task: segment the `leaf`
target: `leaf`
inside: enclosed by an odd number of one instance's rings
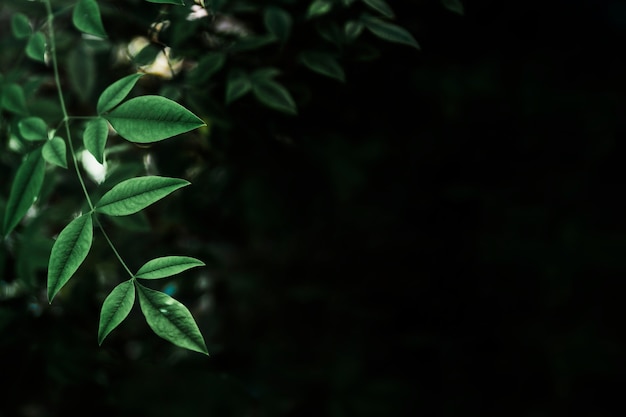
[[[362,1],[368,5],[368,6],[377,11],[386,17],[390,18],[394,18],[394,13],[389,5],[383,0],[364,0]]]
[[[362,23],[358,21],[347,21],[344,27],[344,32],[348,41],[353,41],[357,39],[361,34],[364,27]]]
[[[28,110],[26,106],[26,101],[23,89],[20,85],[14,83],[10,83],[5,85],[2,91],[1,107],[8,111],[21,115],[24,115],[28,113]]]
[[[405,29],[399,26],[385,22],[377,18],[371,17],[364,17],[363,20],[366,27],[375,35],[380,38],[388,41],[408,45],[420,49],[419,45],[412,35]]]
[[[85,147],[95,158],[100,164],[104,164],[104,152],[108,135],[108,124],[105,119],[101,118],[91,120],[87,124],[83,136],[83,140]]]
[[[241,38],[234,43],[230,48],[230,52],[242,52],[249,51],[261,48],[275,42],[279,39],[272,34],[268,34],[266,35],[255,36],[249,35]]]
[[[69,80],[73,91],[77,94],[82,103],[88,102],[93,92],[97,75],[97,69],[93,51],[87,47],[81,42],[78,46],[72,49],[67,56],[67,68],[69,76]]]
[[[45,143],[42,149],[42,154],[44,159],[50,163],[58,166],[63,168],[67,168],[66,147],[65,141],[60,137],[54,137]]]
[[[103,196],[96,205],[97,212],[113,216],[122,216],[135,213],[163,198],[174,191],[190,184],[188,181],[182,179],[154,176],[145,176],[130,179],[123,181],[115,186]]]
[[[179,5],[183,5],[185,4],[183,0],[146,0],[147,2],[163,4],[170,4]]]
[[[46,41],[44,34],[40,32],[36,32],[30,37],[26,47],[26,55],[32,59],[40,62],[45,63]]]
[[[338,62],[332,55],[324,53],[305,51],[300,54],[300,61],[311,70],[318,73],[338,80],[344,82],[345,80],[345,74],[343,69]]]
[[[131,74],[113,83],[104,90],[100,96],[97,103],[97,111],[99,115],[110,110],[119,104],[129,93],[137,82],[144,74]]]
[[[185,133],[202,126],[207,126],[204,122],[184,107],[177,103],[164,97],[153,95],[147,95],[128,100],[104,116],[109,122],[119,135],[132,142],[141,143],[150,143],[169,138],[176,135]]]
[[[328,0],[314,0],[309,6],[307,10],[307,15],[306,15],[308,19],[320,16],[325,14],[331,11],[332,7],[332,2]]]
[[[252,89],[252,85],[250,80],[247,74],[240,70],[235,69],[230,71],[227,79],[226,88],[226,95],[225,100],[226,104],[229,104],[248,93]]]
[[[98,344],[101,345],[108,334],[113,330],[127,317],[133,306],[135,299],[135,289],[133,280],[128,280],[116,286],[107,297],[104,301],[101,310],[98,334]]]
[[[71,221],[61,232],[54,244],[51,252],[48,270],[48,299],[50,303],[59,291],[69,280],[78,269],[85,259],[92,245],[93,234],[92,219],[91,214],[87,213],[80,216]]]
[[[79,31],[102,38],[106,38],[107,35],[104,29],[98,4],[95,0],[79,0],[75,6],[73,11],[72,20],[74,25]]]
[[[464,7],[461,1],[459,0],[442,0],[444,7],[451,11],[460,15],[464,15]]]
[[[287,89],[277,82],[269,80],[255,82],[252,87],[255,97],[262,103],[269,107],[282,112],[293,115],[297,114],[296,104]]]
[[[219,52],[209,52],[202,57],[198,62],[191,75],[200,82],[204,82],[220,70],[224,65],[226,61],[226,54]]]
[[[31,141],[46,140],[48,139],[47,126],[44,120],[38,117],[28,117],[19,121],[18,126],[19,131],[22,137],[27,140]]]
[[[271,5],[270,7],[266,8],[264,14],[264,24],[267,30],[283,42],[284,42],[288,39],[291,32],[292,24],[292,18],[290,14],[283,9]]]
[[[208,355],[208,352],[204,340],[196,323],[193,317],[189,311],[183,304],[166,294],[143,286],[136,281],[134,282],[137,287],[141,309],[145,317],[148,324],[157,335],[177,346]]]
[[[142,266],[135,275],[136,278],[147,279],[157,279],[171,276],[197,266],[204,266],[205,264],[201,261],[192,257],[178,256],[168,256],[151,260]]]
[[[30,36],[32,32],[32,29],[29,20],[27,16],[21,13],[16,13],[12,16],[11,23],[11,27],[13,35],[18,39],[24,39]]]
[[[148,65],[155,61],[158,54],[162,52],[162,48],[157,46],[152,43],[150,43],[140,50],[133,58],[133,59],[137,65],[142,66]]]
[[[277,76],[281,74],[281,72],[279,69],[272,67],[263,67],[265,68],[260,68],[252,72],[250,79],[252,83],[260,81],[270,80]]]
[[[4,221],[4,232],[7,236],[20,221],[35,201],[41,189],[43,183],[45,170],[45,163],[41,155],[41,150],[37,149],[26,156],[17,171],[13,181],[5,212]]]

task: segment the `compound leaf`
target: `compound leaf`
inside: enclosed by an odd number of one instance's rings
[[[119,104],[129,93],[137,82],[144,74],[131,74],[113,83],[104,90],[100,96],[97,103],[97,111],[99,115],[110,110]]]
[[[205,264],[201,261],[192,257],[178,256],[168,256],[154,259],[146,263],[139,269],[135,275],[136,278],[147,279],[157,279],[171,276],[197,266],[204,266]]]
[[[101,345],[107,335],[119,325],[127,316],[131,310],[135,300],[135,288],[132,280],[128,280],[116,286],[106,298],[102,306],[101,310],[98,334],[98,344]]]

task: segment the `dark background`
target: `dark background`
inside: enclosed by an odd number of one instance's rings
[[[623,309],[626,238],[622,193],[624,81],[623,47],[626,31],[626,4],[620,1],[542,1],[514,2],[467,0],[464,18],[451,13],[435,2],[390,1],[401,24],[414,34],[423,50],[370,40],[382,50],[379,60],[346,64],[347,84],[308,75],[315,94],[295,118],[278,118],[273,126],[259,128],[267,112],[245,112],[247,101],[238,104],[230,130],[216,129],[213,148],[177,153],[170,143],[151,149],[164,175],[179,175],[191,159],[207,166],[180,197],[151,212],[153,232],[114,235],[129,257],[177,252],[205,259],[207,268],[184,275],[204,284],[182,288],[176,296],[190,305],[204,335],[212,357],[183,352],[152,335],[137,309],[98,349],[95,336],[100,302],[90,292],[96,284],[77,284],[70,296],[32,315],[29,295],[2,301],[0,327],[1,379],[0,416],[45,416],[102,415],[129,416],[525,416],[613,416],[620,407],[624,377]],[[109,256],[101,241],[92,251]]]

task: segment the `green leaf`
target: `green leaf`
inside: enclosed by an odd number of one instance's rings
[[[190,75],[200,83],[205,82],[212,76],[220,70],[224,65],[226,61],[226,54],[219,52],[209,52],[200,59]]]
[[[300,61],[307,67],[313,71],[318,73],[338,80],[344,82],[345,80],[345,74],[343,69],[337,61],[332,55],[324,53],[305,51],[300,54]]]
[[[255,82],[252,87],[255,97],[262,103],[271,108],[285,113],[294,115],[297,114],[297,109],[294,101],[287,89],[277,82],[269,80]]]
[[[45,63],[46,41],[44,34],[40,32],[36,32],[30,37],[26,47],[26,55],[32,59],[40,62]]]
[[[188,181],[182,179],[154,176],[145,176],[130,179],[123,181],[115,186],[103,196],[96,205],[97,212],[113,216],[122,216],[135,213],[163,198],[174,191],[190,184]]]
[[[149,143],[159,141],[180,134],[185,133],[202,126],[206,126],[204,122],[184,107],[177,103],[164,97],[153,95],[148,95],[131,99],[120,105],[112,111],[104,116],[109,122],[119,135],[132,142],[141,143]]]
[[[177,346],[208,355],[208,352],[204,340],[196,323],[193,317],[187,308],[181,303],[166,294],[143,286],[135,281],[137,287],[141,309],[145,317],[148,324],[157,335]]]
[[[226,104],[229,104],[240,98],[246,94],[252,89],[252,85],[250,80],[247,74],[240,70],[234,69],[229,72],[226,85],[226,96],[225,98]]]
[[[389,5],[383,0],[363,0],[368,6],[377,11],[386,17],[390,18],[394,18],[394,13]]]
[[[93,234],[92,219],[91,214],[87,213],[80,216],[71,221],[61,232],[54,244],[50,256],[48,272],[48,299],[50,303],[59,291],[69,280],[78,269],[85,259],[92,245]]]
[[[263,67],[265,68],[260,68],[252,72],[250,79],[252,83],[260,81],[270,80],[277,76],[281,74],[281,72],[279,69],[272,67]]]
[[[4,216],[4,232],[7,236],[20,221],[35,201],[41,189],[43,183],[45,170],[45,163],[41,155],[41,149],[37,149],[26,156],[18,169],[12,185]]]
[[[271,34],[256,36],[249,35],[241,38],[234,43],[230,48],[230,52],[242,52],[249,51],[262,48],[263,47],[276,42],[278,38]]]
[[[83,136],[83,140],[85,147],[95,158],[101,165],[104,161],[104,152],[108,135],[108,124],[105,119],[101,118],[91,120],[87,124]]]
[[[461,1],[459,0],[442,0],[443,5],[449,10],[460,15],[464,15],[464,7]]]
[[[103,303],[101,310],[98,334],[98,344],[101,345],[108,334],[113,330],[127,317],[133,306],[135,299],[135,288],[132,280],[128,280],[116,286],[107,297]]]
[[[24,39],[30,36],[32,32],[32,29],[29,20],[27,16],[21,13],[15,13],[12,17],[11,22],[11,26],[13,35],[18,39]]]
[[[308,19],[320,16],[326,14],[331,11],[333,5],[331,1],[327,0],[314,0],[309,6],[307,10],[307,15],[306,15]]]
[[[93,92],[97,75],[97,68],[93,51],[87,47],[81,42],[78,46],[72,49],[67,56],[67,70],[69,75],[69,79],[72,89],[83,103],[88,102]]]
[[[405,29],[399,26],[385,22],[377,18],[369,16],[363,18],[364,23],[367,29],[368,29],[375,35],[380,38],[388,41],[408,45],[420,49],[419,45],[413,36]]]
[[[344,27],[344,32],[348,41],[353,41],[357,39],[361,34],[364,27],[362,23],[358,21],[347,21]]]
[[[8,111],[21,115],[24,115],[28,113],[28,110],[26,106],[26,101],[23,89],[20,85],[13,83],[9,83],[11,84],[6,84],[2,90],[2,94],[1,107]]]
[[[18,126],[19,131],[22,137],[27,140],[31,141],[48,140],[48,135],[47,126],[44,120],[38,117],[28,117],[19,121]]]
[[[186,5],[185,4],[183,0],[146,0],[147,2],[163,4]]]
[[[48,162],[63,168],[67,168],[66,147],[65,141],[60,137],[54,137],[45,143],[42,149],[42,154],[44,159]]]
[[[129,93],[143,74],[131,74],[113,83],[104,90],[100,96],[97,103],[97,111],[99,115],[110,110],[119,104]]]
[[[79,31],[102,38],[106,38],[107,35],[104,29],[98,4],[95,0],[79,0],[77,4],[75,5],[72,17],[73,24]]]
[[[156,58],[158,54],[162,52],[162,48],[152,43],[150,43],[143,48],[135,55],[133,59],[137,65],[142,66],[148,65],[152,63]]]
[[[266,8],[264,14],[264,24],[267,30],[283,42],[284,42],[288,39],[291,32],[292,24],[292,18],[290,14],[279,7],[271,6]]]
[[[201,261],[192,257],[178,256],[168,256],[151,260],[142,266],[135,275],[136,278],[147,279],[157,279],[171,276],[197,266],[204,266],[205,264]]]

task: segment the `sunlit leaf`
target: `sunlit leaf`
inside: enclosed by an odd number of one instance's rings
[[[97,112],[101,114],[110,110],[122,102],[132,89],[143,74],[131,74],[113,83],[104,90],[100,96],[97,103]]]
[[[122,216],[135,213],[163,198],[174,191],[190,184],[188,181],[182,179],[154,176],[145,176],[130,179],[123,181],[115,186],[103,196],[96,205],[97,212],[113,216]]]
[[[183,5],[185,4],[183,0],[146,0],[147,2],[163,4],[170,4],[179,5]]]
[[[79,45],[71,50],[67,57],[67,70],[69,75],[69,79],[72,89],[84,104],[90,99],[94,89],[97,76],[97,68],[93,51],[87,48],[83,43],[79,43]]]
[[[449,10],[455,13],[462,15],[464,14],[464,7],[461,1],[459,0],[442,0],[443,5]]]
[[[101,165],[104,161],[104,154],[108,133],[108,123],[102,118],[98,118],[89,121],[86,126],[83,136],[83,142],[86,148],[96,159]]]
[[[408,45],[420,49],[419,45],[413,36],[408,31],[401,27],[390,23],[385,22],[377,18],[369,16],[363,19],[366,28],[370,30],[375,35],[380,38],[388,41]]]
[[[307,10],[307,18],[311,18],[320,16],[325,14],[331,11],[333,3],[329,0],[314,0],[309,6]]]
[[[46,142],[42,149],[42,155],[45,160],[50,163],[58,166],[63,168],[67,168],[66,145],[64,140],[60,137],[53,137],[52,139]]]
[[[338,62],[332,55],[325,53],[313,52],[305,51],[300,54],[300,61],[307,67],[313,71],[318,73],[338,80],[344,82],[345,80],[345,74],[343,69]]]
[[[17,171],[15,178],[14,178],[6,207],[4,219],[4,232],[7,236],[20,221],[35,201],[41,189],[43,183],[45,170],[45,163],[41,154],[41,149],[37,149],[26,156]]]
[[[75,6],[73,11],[72,20],[75,27],[82,32],[103,38],[107,37],[101,18],[100,10],[96,0],[79,0]]]
[[[277,82],[269,80],[255,82],[252,87],[255,97],[262,103],[269,107],[282,112],[293,115],[297,114],[297,110],[295,102],[286,88]]]
[[[390,6],[383,0],[363,0],[368,6],[377,11],[386,17],[390,18],[394,17],[394,14]]]
[[[101,310],[98,334],[98,343],[100,346],[108,334],[113,330],[127,317],[133,306],[135,299],[135,288],[132,280],[128,280],[116,286],[107,297],[103,303]]]
[[[30,36],[32,32],[32,29],[29,20],[27,16],[21,13],[16,13],[12,16],[11,23],[11,27],[13,35],[18,39],[24,39]]]
[[[26,47],[26,55],[32,59],[41,62],[45,63],[46,41],[44,34],[40,32],[36,32],[30,37]]]
[[[58,292],[69,280],[78,269],[85,259],[92,245],[93,234],[92,219],[91,214],[87,213],[80,216],[71,221],[60,233],[53,246],[50,257],[48,272],[48,299],[50,303]]]
[[[141,310],[145,317],[148,324],[157,335],[177,346],[208,355],[208,352],[204,340],[196,323],[193,317],[189,311],[183,304],[166,294],[143,286],[135,280],[138,292]]]
[[[235,69],[230,71],[227,78],[226,89],[226,95],[225,100],[226,104],[229,104],[248,93],[252,87],[250,80],[247,74],[239,70]]]
[[[352,20],[345,23],[344,32],[348,41],[352,41],[356,40],[361,33],[364,27],[362,22]]]
[[[27,114],[28,110],[26,106],[26,101],[23,89],[19,84],[11,83],[5,85],[2,90],[2,94],[1,107],[8,111],[21,115]]]
[[[181,105],[164,97],[153,95],[147,95],[128,100],[104,116],[109,122],[119,135],[132,142],[141,143],[147,143],[159,141],[180,134],[184,133],[205,125],[203,121]]]
[[[264,18],[264,24],[267,30],[282,41],[285,42],[288,38],[291,32],[292,24],[292,18],[290,14],[283,9],[273,6],[271,6],[265,9]]]
[[[22,137],[27,140],[31,141],[46,140],[48,139],[47,126],[44,120],[38,117],[28,117],[19,121],[18,126],[19,131]]]
[[[178,256],[168,256],[151,260],[142,266],[135,275],[136,278],[147,279],[157,279],[171,276],[197,266],[204,266],[205,264],[201,261],[192,257]]]

